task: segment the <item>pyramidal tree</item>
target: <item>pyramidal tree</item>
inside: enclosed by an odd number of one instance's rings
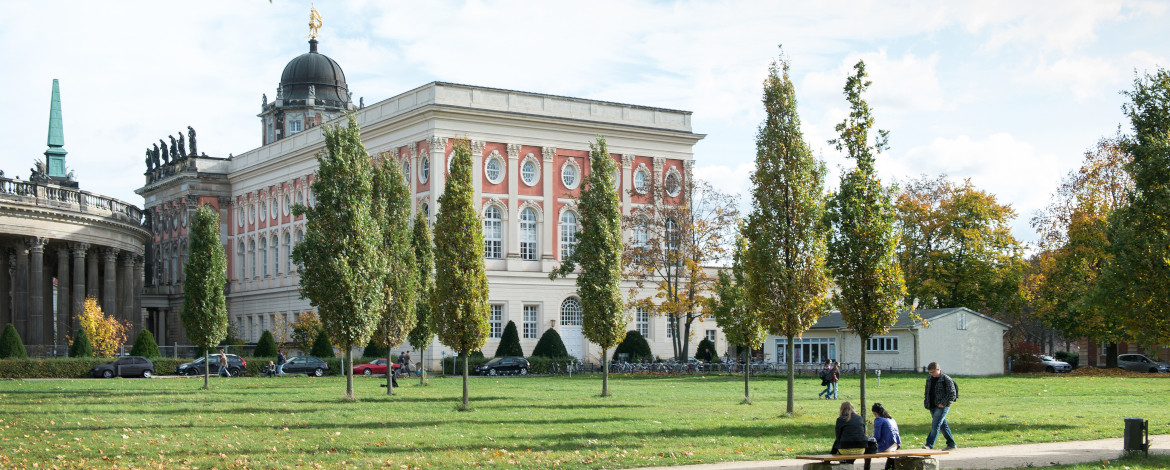
[[[209,351],[228,335],[228,323],[225,294],[227,262],[219,235],[219,214],[209,205],[202,205],[196,211],[191,226],[188,260],[184,267],[183,306],[180,315],[187,337],[204,351],[206,365],[209,360]],[[209,388],[209,367],[204,367],[204,390]],[[86,299],[87,307],[92,299]]]
[[[582,335],[602,348],[603,379],[601,396],[611,396],[608,388],[609,368],[607,353],[623,339],[627,322],[620,284],[622,277],[622,222],[617,190],[613,178],[615,164],[607,149],[605,138],[597,135],[596,142],[590,144],[590,171],[579,201],[582,228],[578,234],[579,244],[557,269],[550,274],[550,279],[566,276],[580,268],[576,281],[582,307]]]
[[[317,154],[318,169],[311,187],[316,203],[308,206],[298,204],[292,209],[295,215],[304,215],[306,219],[305,239],[293,249],[293,260],[303,267],[299,274],[301,295],[317,308],[324,331],[342,347],[346,380],[345,400],[353,400],[352,351],[355,346],[366,344],[384,311],[385,299],[386,258],[383,254],[383,239],[381,227],[372,210],[373,172],[369,156],[360,139],[360,129],[353,114],[349,114],[347,125],[324,125],[323,132],[326,150]]]
[[[846,325],[860,337],[860,354],[861,378],[860,385],[861,409],[866,411],[866,351],[869,338],[886,333],[896,320],[901,301],[906,295],[906,288],[897,255],[899,239],[895,226],[896,216],[891,191],[883,186],[875,171],[874,162],[876,155],[888,147],[888,131],[878,130],[872,141],[869,133],[875,123],[863,94],[870,85],[863,60],[854,66],[855,73],[849,77],[844,90],[851,109],[849,116],[835,127],[840,137],[829,142],[856,162],[856,167],[842,174],[839,189],[828,202],[826,219],[833,228],[829,238],[827,263],[838,287],[831,300],[839,310]]]
[[[786,338],[785,355],[787,367],[787,413],[794,413],[794,340],[814,324],[827,310],[826,296],[830,283],[826,266],[827,233],[822,222],[825,210],[824,187],[825,165],[814,157],[801,132],[794,87],[789,77],[789,62],[782,56],[771,64],[764,86],[763,101],[767,117],[757,133],[756,171],[752,174],[752,209],[744,230],[748,243],[743,259],[748,309],[764,313],[770,330]]]
[[[716,281],[715,294],[709,298],[710,310],[727,337],[729,343],[734,344],[743,349],[744,364],[750,364],[750,354],[752,350],[762,347],[766,339],[767,329],[767,320],[761,310],[752,307],[748,301],[747,294],[748,274],[745,268],[744,259],[748,250],[747,239],[739,237],[736,244],[731,269],[720,270]],[[749,381],[750,367],[744,367],[744,393],[743,404],[751,404]]]
[[[416,320],[415,325],[408,336],[408,340],[413,347],[419,351],[419,360],[423,359],[425,351],[433,341],[435,336],[435,329],[431,306],[431,299],[434,283],[434,263],[433,240],[428,220],[421,211],[416,214],[413,224],[411,243],[418,272],[418,286],[415,310]],[[426,385],[426,367],[420,367],[420,385]]]
[[[467,141],[456,141],[453,161],[443,194],[439,199],[440,208],[436,216],[434,263],[436,267],[432,306],[439,340],[457,351],[464,359],[462,375],[463,387],[461,410],[470,410],[469,401],[468,362],[471,352],[480,350],[486,343],[489,331],[488,318],[488,286],[483,257],[485,248],[482,223],[473,200],[471,152]]]
[[[382,254],[385,258],[386,268],[382,289],[384,300],[384,309],[378,321],[375,339],[389,350],[403,343],[417,322],[416,303],[419,281],[419,274],[414,250],[411,245],[412,233],[410,214],[410,195],[400,165],[392,158],[383,158],[374,169],[372,211],[375,219],[380,225],[382,237]],[[387,395],[393,395],[393,374],[387,374],[386,381]]]

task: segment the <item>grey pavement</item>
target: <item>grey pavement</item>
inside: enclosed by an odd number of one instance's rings
[[[960,448],[938,457],[940,469],[990,469],[1040,467],[1091,462],[1117,459],[1122,453],[1123,439],[1119,437],[1099,440],[1059,442],[983,447]],[[801,469],[809,460],[786,459],[782,460],[729,462],[657,468],[671,468],[693,470],[768,469]],[[1151,454],[1170,455],[1170,435],[1150,435]],[[872,463],[872,469],[882,469],[885,460],[875,459]],[[863,461],[856,461],[855,468],[863,468]]]

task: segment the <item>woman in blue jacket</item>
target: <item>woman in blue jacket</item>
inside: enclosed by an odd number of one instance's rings
[[[897,424],[888,411],[884,409],[883,405],[879,403],[874,403],[871,408],[874,418],[874,439],[876,440],[878,452],[885,452],[899,450],[901,441],[899,429]],[[885,469],[892,468],[894,459],[887,459]]]

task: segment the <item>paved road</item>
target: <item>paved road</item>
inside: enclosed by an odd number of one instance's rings
[[[940,467],[950,469],[992,469],[1034,467],[1081,463],[1115,459],[1122,453],[1123,438],[1110,439],[984,447],[960,448],[938,457]],[[691,470],[770,469],[801,469],[809,460],[786,459],[786,460],[734,462],[672,467],[664,467]],[[1151,454],[1170,455],[1170,435],[1150,436]],[[881,459],[874,462],[872,468],[879,469],[885,464]],[[856,461],[855,468],[862,468],[862,461]]]

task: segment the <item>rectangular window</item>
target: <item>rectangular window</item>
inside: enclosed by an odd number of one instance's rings
[[[959,312],[957,322],[957,329],[962,330],[967,329],[967,317],[966,312]]]
[[[503,314],[504,306],[501,304],[494,304],[490,305],[490,314],[489,322],[490,330],[490,338],[498,339],[502,337],[503,323]]]
[[[289,135],[293,134],[298,133],[302,131],[302,121],[289,121]]]
[[[637,307],[635,320],[637,331],[645,338],[649,338],[649,311],[644,307]]]
[[[880,337],[873,337],[868,340],[867,352],[896,352],[899,350],[897,337],[887,336]]]
[[[523,305],[523,339],[537,339],[537,322],[539,307],[536,305]]]
[[[835,342],[835,338],[805,338],[797,340],[794,344],[794,354],[795,358],[794,362],[798,364],[813,364],[822,363],[827,359],[836,359]],[[783,363],[787,361],[786,352],[786,348],[787,342],[786,338],[776,339],[775,345],[777,362]]]
[[[667,317],[666,326],[666,339],[673,339],[675,331],[675,324]]]
[[[706,330],[706,339],[712,343],[713,344],[717,343],[716,342],[717,337],[716,330]]]

